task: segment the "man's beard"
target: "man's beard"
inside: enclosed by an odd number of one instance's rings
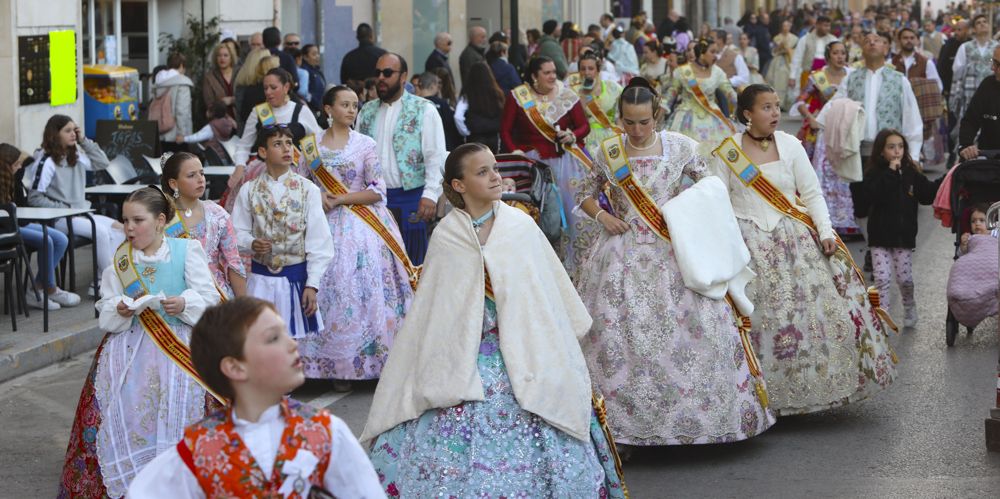
[[[402,86],[402,81],[399,81],[396,85],[388,87],[388,89],[384,92],[376,86],[376,91],[378,96],[380,100],[386,100],[395,96],[398,94]]]

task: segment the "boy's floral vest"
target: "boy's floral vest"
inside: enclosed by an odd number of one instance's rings
[[[266,477],[235,430],[229,410],[220,411],[185,429],[184,437],[177,445],[177,450],[181,458],[194,475],[208,498],[250,497],[282,497],[281,489],[284,481],[282,471],[286,463],[294,460],[297,453],[304,450],[313,454],[319,461],[307,478],[311,486],[322,486],[323,478],[330,463],[332,440],[329,428],[331,417],[327,410],[319,410],[286,397],[280,405],[286,424],[270,477]],[[293,493],[284,497],[299,499],[305,483],[293,483]],[[289,481],[297,478],[289,476]]]
[[[423,115],[429,101],[405,91],[400,99],[402,107],[391,140],[396,156],[396,163],[401,175],[403,189],[409,190],[424,186],[425,180],[425,167],[421,144]],[[375,99],[364,104],[357,121],[357,131],[374,139],[376,135],[374,128],[376,115],[382,100]]]
[[[877,126],[879,130],[890,128],[897,130],[902,130],[903,75],[890,66],[885,66],[882,71],[882,86],[878,89],[879,93],[875,111],[877,115]],[[867,69],[863,67],[852,72],[848,77],[846,86],[849,98],[863,104],[865,100],[865,82]],[[865,109],[866,113],[870,113],[874,111]]]
[[[254,256],[261,263],[272,269],[277,269],[304,262],[306,257],[305,241],[307,213],[306,209],[307,191],[304,183],[310,182],[294,172],[289,172],[283,182],[286,192],[280,199],[274,199],[268,186],[268,173],[262,172],[250,185],[249,198],[253,223],[253,234],[255,238],[262,238],[270,240],[272,244],[271,253],[262,257]]]

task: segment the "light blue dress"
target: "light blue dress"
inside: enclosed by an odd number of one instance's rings
[[[452,407],[428,410],[421,417],[401,424],[377,437],[371,451],[371,459],[388,497],[603,497],[625,497],[625,488],[618,472],[616,459],[596,415],[592,418],[590,442],[582,442],[551,426],[539,417],[522,409],[516,401],[500,349],[495,303],[487,297],[481,343],[477,360],[479,374],[483,382],[485,400],[465,402]]]

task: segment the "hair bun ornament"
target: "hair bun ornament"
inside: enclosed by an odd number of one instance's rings
[[[175,153],[171,152],[164,152],[161,156],[159,162],[161,171],[164,169],[166,164],[169,159]]]

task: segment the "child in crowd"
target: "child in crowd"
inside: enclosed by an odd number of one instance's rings
[[[177,135],[176,140],[177,144],[188,143],[201,143],[207,148],[211,148],[219,158],[224,159],[229,157],[221,143],[230,139],[237,127],[235,120],[227,114],[227,105],[221,101],[216,101],[206,113],[210,122],[193,134],[185,136]]]
[[[102,275],[101,299],[97,304],[100,328],[107,333],[97,350],[93,364],[84,384],[73,425],[62,475],[59,497],[122,497],[140,470],[158,454],[169,448],[181,438],[185,427],[204,417],[209,407],[206,391],[192,372],[186,370],[188,363],[185,352],[192,328],[205,309],[219,301],[219,295],[212,280],[205,253],[197,240],[165,237],[165,226],[175,213],[170,198],[154,187],[147,187],[131,193],[122,207],[128,241],[120,246],[115,254],[116,265],[108,267]]]
[[[996,228],[991,232],[988,227],[987,214],[989,207],[986,203],[977,203],[971,208],[969,226],[970,232],[963,233],[960,239],[960,248],[959,252],[962,256],[968,252],[969,245],[969,241],[972,235],[991,235],[996,238],[998,234]]]
[[[868,237],[872,255],[874,280],[884,303],[890,304],[890,283],[893,273],[900,290],[905,313],[904,327],[914,328],[918,320],[912,275],[912,258],[918,226],[917,221],[917,204],[931,205],[936,194],[937,185],[926,178],[921,169],[911,158],[906,140],[898,130],[884,129],[876,137],[864,177],[864,187],[867,199],[871,200],[868,222]]]
[[[304,498],[319,492],[319,497],[374,498],[384,497],[376,474],[364,451],[345,423],[325,410],[312,407],[284,396],[304,383],[302,362],[295,342],[273,304],[252,297],[240,297],[208,310],[193,330],[191,340],[192,360],[198,372],[212,388],[231,402],[230,407],[186,428],[182,440],[147,465],[130,487],[128,496],[137,498],[268,497]]]
[[[90,202],[85,198],[86,170],[105,170],[109,165],[109,160],[97,143],[86,138],[69,116],[55,115],[48,120],[44,129],[41,149],[35,153],[35,161],[24,173],[24,184],[29,189],[28,204],[35,207],[68,208],[90,208]],[[97,273],[101,274],[110,264],[115,250],[124,238],[121,229],[121,224],[108,217],[94,214],[93,218],[96,224]],[[82,217],[70,218],[75,236],[91,238],[92,228],[89,220]],[[68,234],[67,219],[61,219],[54,224],[57,230]]]
[[[62,258],[68,246],[68,237],[57,230],[46,231],[48,238],[43,241],[43,230],[39,223],[22,223],[19,232],[26,246],[36,251],[38,255],[38,274],[33,289],[26,292],[26,303],[35,308],[42,308],[42,288],[47,285],[49,296],[46,306],[50,310],[57,310],[63,306],[71,307],[80,303],[80,297],[74,293],[57,288],[55,281],[55,267]],[[27,192],[23,185],[23,172],[22,167],[26,161],[30,162],[31,158],[12,145],[5,143],[0,145],[0,204],[13,203],[17,206],[27,206]],[[43,247],[47,247],[47,259],[43,262]]]
[[[279,313],[289,326],[293,339],[323,330],[316,297],[322,277],[334,253],[332,237],[323,209],[321,192],[315,184],[290,170],[293,160],[292,133],[286,125],[264,126],[257,135],[257,154],[265,163],[267,170],[241,187],[232,214],[232,222],[237,234],[237,243],[241,252],[252,253],[251,271],[247,280],[247,294],[275,303]]]

